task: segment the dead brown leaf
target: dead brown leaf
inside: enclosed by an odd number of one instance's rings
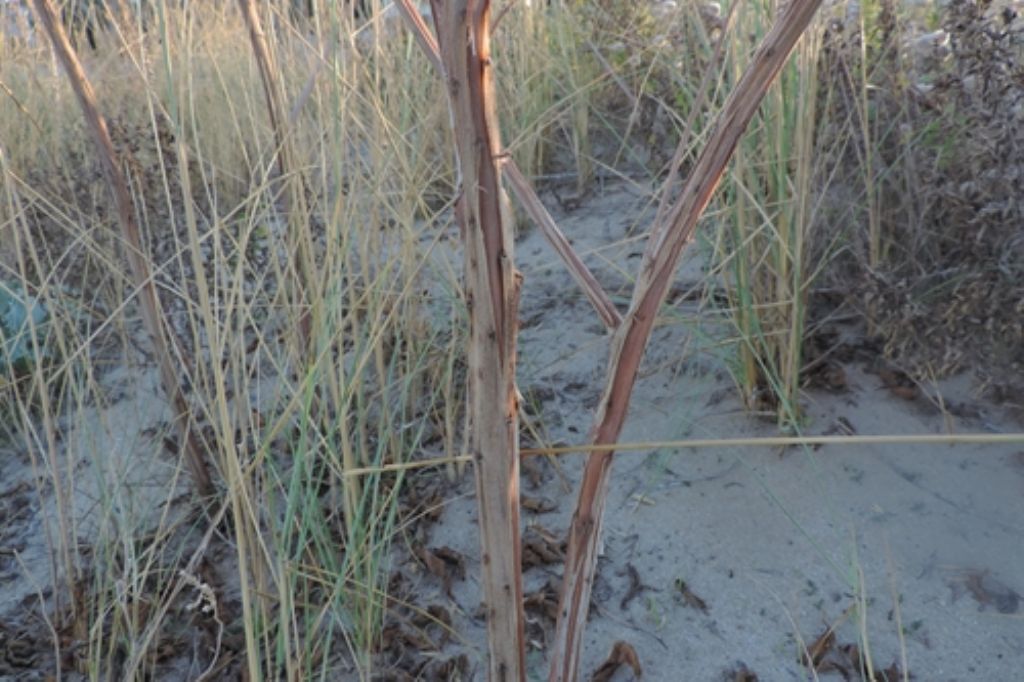
[[[444,646],[450,638],[453,631],[451,614],[445,607],[437,604],[428,605],[425,610],[416,610],[409,619],[410,624],[420,631],[427,632],[432,628],[436,628],[432,634],[439,632],[438,642],[440,647]]]
[[[859,646],[855,643],[838,644],[833,626],[828,628],[811,644],[800,658],[800,662],[805,665],[809,663],[811,668],[818,674],[837,673],[845,680],[863,682],[898,682],[903,680],[903,673],[896,662],[884,669],[874,669],[869,675],[864,669],[864,664]],[[908,674],[908,678],[914,677]]]
[[[904,678],[902,669],[894,662],[887,668],[880,670],[876,670],[874,674],[876,682],[901,682]],[[913,675],[908,673],[907,677],[912,679]]]
[[[469,674],[470,670],[469,659],[465,653],[445,659],[430,661],[418,672],[416,679],[431,682],[457,682],[470,679]]]
[[[624,610],[628,607],[629,603],[643,592],[652,588],[642,583],[638,571],[631,563],[626,563],[625,572],[629,579],[629,586],[626,593],[620,602],[620,609]]]
[[[919,390],[916,384],[905,372],[890,368],[883,368],[878,371],[878,376],[882,380],[883,386],[893,394],[905,400],[915,400],[919,394]]]
[[[386,650],[397,654],[396,658],[407,650],[417,652],[438,651],[437,645],[422,633],[398,623],[393,623],[384,627],[381,633],[380,645],[382,650]]]
[[[445,607],[435,604],[427,607],[427,612],[434,621],[449,628],[452,626],[452,619],[449,611]]]
[[[759,677],[744,664],[740,663],[738,668],[726,671],[723,676],[724,682],[759,682]]]
[[[448,566],[452,567],[456,577],[459,579],[465,579],[465,559],[461,553],[447,546],[443,546],[433,550],[436,555],[441,558]]]
[[[1017,613],[1020,609],[1021,595],[1010,587],[993,576],[986,570],[971,569],[964,572],[959,579],[966,590],[979,606],[979,610],[983,611],[992,606],[1001,614],[1008,615]],[[954,595],[958,596],[956,587],[954,585]]]
[[[804,384],[809,387],[840,393],[849,390],[849,383],[846,372],[843,366],[837,362],[831,361],[825,361],[818,365],[803,377]]]
[[[426,482],[406,488],[405,497],[402,502],[402,513],[405,518],[421,520],[431,523],[436,522],[442,514],[446,500],[445,495],[441,488],[441,484],[431,479],[426,479]]]
[[[413,549],[414,553],[420,560],[431,574],[439,578],[442,582],[445,593],[451,598],[451,586],[454,580],[461,580],[465,578],[465,559],[460,553],[447,546],[433,549],[420,546]]]
[[[706,601],[692,591],[686,581],[677,577],[674,584],[684,604],[705,613],[709,613],[709,607]]]
[[[845,660],[853,665],[859,665],[861,660],[861,654],[859,646],[854,643],[840,644],[835,650],[845,658]]]
[[[526,595],[524,605],[527,611],[542,615],[553,622],[557,619],[559,602],[559,594],[557,585],[550,580],[546,585]]]
[[[540,487],[544,480],[543,459],[538,457],[527,457],[521,459],[521,472],[526,478],[531,489],[536,489]]]
[[[606,660],[594,673],[591,678],[592,682],[608,682],[621,666],[626,665],[630,666],[636,679],[642,678],[642,670],[636,650],[628,643],[620,640],[614,644],[610,653]]]
[[[446,566],[443,560],[430,550],[422,546],[414,549],[415,554],[425,566],[428,572],[443,580],[446,578],[447,574]]]
[[[815,670],[818,670],[825,658],[835,646],[836,638],[834,630],[830,626],[819,636],[815,640],[808,648],[805,655]]]
[[[919,393],[917,388],[912,386],[893,386],[888,388],[892,394],[902,399],[909,401],[913,401],[918,397]]]
[[[547,498],[523,495],[520,499],[522,508],[535,513],[547,513],[557,509],[557,503]]]
[[[522,564],[524,569],[533,567],[560,563],[564,562],[565,541],[539,526],[533,526],[524,534],[522,544]]]

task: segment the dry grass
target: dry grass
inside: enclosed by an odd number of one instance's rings
[[[139,328],[138,286],[122,275],[125,250],[112,225],[98,158],[83,138],[67,82],[50,64],[45,45],[3,44],[16,58],[4,61],[4,134],[4,161],[4,280],[20,281],[50,312],[49,338],[38,340],[31,382],[4,394],[21,421],[12,437],[33,457],[46,485],[37,492],[46,505],[56,502],[57,524],[48,544],[54,556],[51,596],[38,605],[60,635],[54,653],[64,665],[95,677],[164,675],[181,664],[165,647],[183,647],[195,659],[188,677],[247,669],[251,678],[281,674],[300,679],[341,664],[369,674],[384,615],[387,567],[403,475],[343,476],[346,469],[407,461],[432,439],[453,455],[460,416],[458,281],[430,254],[447,247],[443,197],[451,178],[443,150],[445,110],[399,40],[357,49],[351,20],[311,27],[288,24],[276,5],[268,16],[281,99],[292,104],[288,130],[270,127],[243,22],[230,9],[204,6],[186,14],[168,9],[144,35],[126,23],[83,58],[128,181],[130,208],[144,235],[140,253],[159,294],[156,304],[181,350],[175,364],[221,500],[206,513],[193,509],[174,459],[153,455],[162,442],[174,453],[179,443],[152,411],[127,442],[116,424],[100,424],[93,443],[73,435],[120,399],[147,391],[149,341]],[[315,262],[301,264],[292,256],[301,242],[314,245]],[[278,176],[303,190],[282,206]],[[282,135],[295,147],[292,165],[278,164]],[[146,502],[136,499],[143,482],[161,492]],[[87,486],[72,473],[86,467],[97,481]],[[173,634],[185,627],[196,634],[190,643]],[[81,516],[87,498],[100,505]],[[59,348],[56,363],[42,350]],[[195,616],[185,607],[198,598]],[[308,328],[306,341],[292,332]]]
[[[869,2],[860,16],[834,26],[826,42],[826,72],[833,97],[825,115],[834,123],[823,129],[823,137],[848,140],[845,154],[833,158],[840,175],[856,169],[861,181],[842,185],[861,189],[848,209],[835,212],[834,223],[849,230],[849,247],[828,277],[846,287],[856,281],[852,304],[864,314],[883,352],[915,376],[928,380],[969,369],[978,372],[983,384],[1005,387],[1004,400],[1020,403],[1008,381],[994,376],[991,367],[1019,374],[1024,328],[1020,326],[1021,274],[1020,206],[1013,198],[1022,157],[1019,141],[1011,132],[1019,127],[1024,57],[1024,25],[1013,3],[980,3],[956,1],[941,10],[903,11],[893,2]]]

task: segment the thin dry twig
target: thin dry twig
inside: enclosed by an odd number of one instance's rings
[[[600,445],[588,444],[526,448],[520,448],[520,457],[540,456],[556,456],[581,453],[614,452],[621,453],[659,450],[674,451],[686,449],[699,449],[749,447],[788,447],[822,445],[843,446],[866,445],[912,445],[1013,444],[1024,443],[1024,433],[987,434],[965,433],[961,434],[917,434],[828,436],[727,438],[629,442]],[[453,457],[447,456],[379,466],[346,469],[342,476],[359,476],[441,466],[453,462],[470,462],[473,458],[467,454]]]
[[[1009,444],[1024,443],[1024,433],[1005,433],[997,434],[964,433],[960,434],[929,434],[827,435],[700,439],[602,444],[586,444],[563,446],[524,448],[520,450],[521,456],[546,455],[558,455],[583,452],[618,452],[666,449],[728,447],[780,447],[822,445],[850,446],[855,445],[900,445]]]
[[[612,338],[608,376],[591,435],[593,444],[615,444],[624,425],[639,366],[658,313],[669,288],[685,246],[691,241],[699,219],[706,207],[742,135],[766,93],[819,6],[821,0],[792,0],[764,39],[750,65],[723,108],[707,146],[703,150],[686,184],[663,222],[654,225],[645,252],[630,308]],[[613,451],[594,452],[588,460],[570,530],[560,607],[551,652],[549,679],[553,682],[573,682],[579,678],[583,634],[594,574]]]
[[[396,0],[395,5],[406,22],[423,51],[439,73],[443,73],[443,66],[441,62],[439,47],[436,39],[430,31],[422,16],[411,0]]]
[[[51,0],[33,0],[37,13],[76,96],[95,146],[108,185],[116,205],[118,222],[126,245],[126,256],[137,293],[144,326],[154,347],[163,387],[175,416],[174,422],[186,460],[200,495],[209,496],[215,492],[205,456],[192,425],[191,413],[177,372],[179,363],[174,359],[183,355],[172,352],[175,337],[166,330],[149,264],[145,256],[126,178],[121,170],[105,119],[99,110],[93,89],[58,17]]]
[[[570,274],[590,301],[607,328],[614,329],[621,324],[622,317],[595,277],[575,252],[570,244],[538,197],[527,179],[509,157],[503,165],[505,178],[521,203],[565,264]]]

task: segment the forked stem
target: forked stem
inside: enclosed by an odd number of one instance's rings
[[[677,200],[661,222],[653,226],[629,309],[613,335],[606,384],[591,433],[592,443],[600,445],[616,443],[625,421],[636,375],[659,310],[667,294],[685,246],[692,240],[698,220],[709,202],[742,135],[766,93],[819,6],[821,0],[792,0],[765,38],[750,65],[720,113],[713,132]],[[583,634],[594,576],[613,451],[592,452],[587,462],[571,526],[556,630],[551,652],[549,678],[553,682],[574,682],[579,679]]]

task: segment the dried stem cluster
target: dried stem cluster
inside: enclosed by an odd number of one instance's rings
[[[523,655],[518,542],[518,495],[514,400],[514,358],[501,354],[501,349],[514,349],[514,321],[501,325],[501,311],[515,311],[519,284],[511,264],[511,242],[496,162],[499,152],[489,54],[489,2],[432,2],[443,59],[437,60],[433,41],[408,0],[398,3],[421,45],[444,72],[453,113],[463,191],[459,218],[466,246],[467,297],[471,307],[471,442],[477,472],[485,594],[489,621],[490,680],[525,679],[522,669],[510,663]],[[593,445],[615,444],[624,425],[639,366],[657,316],[682,255],[742,135],[769,88],[819,6],[821,0],[794,0],[778,19],[720,114],[714,131],[677,199],[652,228],[629,310],[621,316],[535,196],[527,180],[510,159],[504,163],[505,177],[613,333],[606,385],[590,436]],[[594,574],[613,451],[604,449],[590,453],[572,522],[556,634],[550,656],[550,680],[571,681],[579,678],[581,643]],[[481,321],[494,324],[481,336]],[[480,294],[491,299],[481,310]],[[503,428],[494,428],[497,416],[504,420]],[[493,398],[489,404],[480,402],[485,395]],[[513,564],[499,565],[498,557]],[[492,209],[481,214],[481,205]],[[490,356],[491,364],[479,364]]]

